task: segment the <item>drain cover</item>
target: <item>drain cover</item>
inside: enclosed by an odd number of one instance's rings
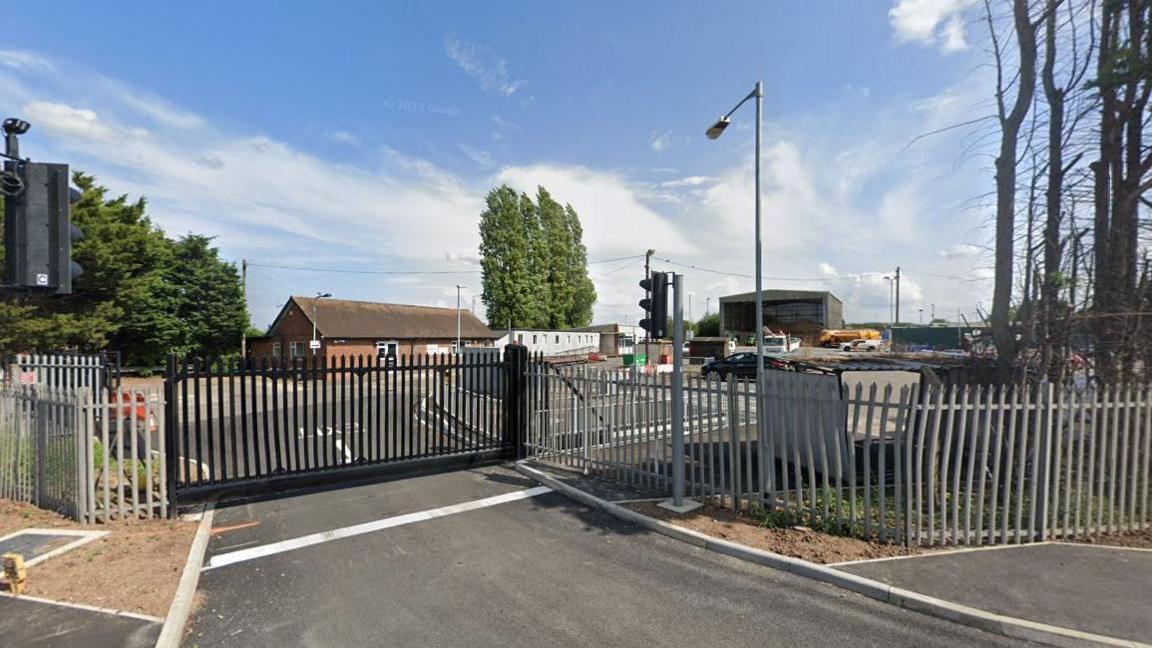
[[[30,566],[70,550],[107,534],[103,531],[85,531],[46,529],[26,529],[0,538],[0,554],[9,553],[18,553],[24,557],[26,566]]]

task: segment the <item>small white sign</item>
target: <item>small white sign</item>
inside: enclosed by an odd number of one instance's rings
[[[319,350],[321,347],[321,342],[318,340],[311,340],[309,343],[309,348],[312,350]]]
[[[47,286],[49,283],[49,278],[48,274],[36,274],[36,284],[40,286]]]

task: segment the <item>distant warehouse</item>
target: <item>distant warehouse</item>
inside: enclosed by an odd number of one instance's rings
[[[817,345],[820,330],[844,328],[843,305],[840,299],[826,291],[782,290],[766,290],[762,292],[764,308],[763,320],[765,327],[775,331],[782,330],[786,333],[800,337],[806,345]],[[720,297],[720,326],[722,332],[744,338],[755,334],[755,292]]]

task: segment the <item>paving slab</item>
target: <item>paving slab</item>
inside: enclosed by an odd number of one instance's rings
[[[64,606],[21,598],[2,596],[0,600],[0,645],[27,648],[141,648],[154,646],[163,625],[159,622],[104,612]]]
[[[1152,641],[1152,551],[1059,543],[1045,543],[967,551],[947,552],[837,566],[841,570],[949,601],[1004,615],[1091,633],[1144,642]]]

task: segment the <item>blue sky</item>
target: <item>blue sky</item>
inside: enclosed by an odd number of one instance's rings
[[[986,114],[989,91],[972,0],[823,1],[799,2],[689,3],[404,3],[204,2],[175,6],[114,3],[31,6],[1,19],[8,39],[0,44],[0,110],[33,122],[22,152],[94,173],[114,192],[147,196],[154,220],[172,234],[192,231],[213,235],[228,259],[252,259],[250,303],[256,325],[267,325],[287,294],[326,291],[345,298],[450,305],[461,283],[467,305],[478,290],[476,221],[486,189],[502,181],[530,191],[541,183],[581,213],[591,260],[615,259],[656,248],[658,258],[733,274],[710,273],[658,262],[684,271],[697,317],[708,299],[752,287],[752,258],[752,107],[741,109],[725,137],[709,142],[702,131],[762,79],[765,83],[765,270],[767,286],[828,288],[844,299],[849,320],[885,319],[888,295],[883,276],[899,263],[904,271],[904,319],[915,320],[917,308],[972,315],[988,294],[986,208],[979,199],[989,184],[988,159],[967,149],[974,135],[962,130],[907,145],[921,133]],[[624,260],[590,267],[599,292],[597,321],[636,320],[640,261]],[[452,270],[454,275],[335,274],[270,268],[265,265],[377,270]]]

